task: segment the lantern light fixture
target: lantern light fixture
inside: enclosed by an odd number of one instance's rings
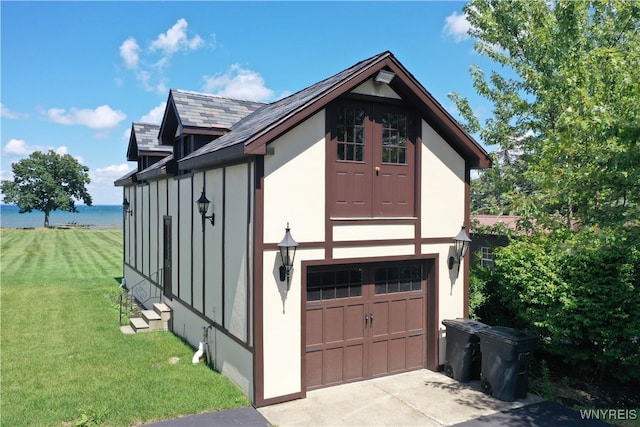
[[[205,220],[209,220],[212,226],[216,225],[215,224],[215,213],[214,211],[210,217],[206,215],[209,209],[210,201],[206,198],[204,187],[200,197],[196,202],[198,210],[202,218],[202,230],[204,233],[204,228]]]
[[[278,245],[282,264],[279,269],[280,281],[287,281],[287,286],[290,286],[290,281],[291,271],[293,267],[295,254],[298,244],[292,237],[290,231],[289,222],[287,224],[284,237]]]
[[[458,267],[457,273],[459,273],[460,266],[462,258],[465,256],[471,242],[471,240],[467,234],[464,226],[462,226],[460,232],[453,238],[454,242],[454,246],[455,256],[451,256],[448,261],[448,266],[450,270],[454,267],[452,266],[457,263]]]

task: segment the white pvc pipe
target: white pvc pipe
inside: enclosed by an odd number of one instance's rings
[[[199,360],[203,355],[205,351],[205,347],[206,343],[202,341],[200,342],[199,343],[199,348],[197,352],[194,355],[192,359],[192,363],[194,364],[198,364],[199,362]]]

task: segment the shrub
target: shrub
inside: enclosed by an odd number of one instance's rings
[[[474,315],[488,324],[509,326],[529,331],[541,337],[539,348],[543,351],[561,358],[567,365],[577,368],[581,374],[606,374],[623,381],[640,379],[640,245],[640,233],[638,228],[612,230],[592,229],[566,234],[544,234],[523,237],[495,250],[495,269],[474,268],[471,289]],[[484,291],[483,298],[473,295]]]

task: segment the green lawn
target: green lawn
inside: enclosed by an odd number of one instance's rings
[[[109,297],[117,292],[122,271],[122,232],[116,230],[48,229],[24,230],[2,229],[0,233],[1,336],[1,379],[0,426],[66,426],[102,424],[112,426],[127,426],[184,415],[250,405],[248,398],[227,379],[202,364],[192,365],[191,359],[194,349],[167,331],[126,336],[120,332],[117,311]]]

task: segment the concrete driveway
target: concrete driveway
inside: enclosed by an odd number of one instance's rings
[[[502,402],[482,392],[479,380],[463,384],[442,374],[426,370],[420,370],[407,373],[317,390],[307,393],[307,398],[257,409],[272,424],[280,427],[293,426],[437,426],[449,426],[506,410],[517,408],[542,401],[542,399],[531,394],[525,399],[520,399],[515,402]]]

